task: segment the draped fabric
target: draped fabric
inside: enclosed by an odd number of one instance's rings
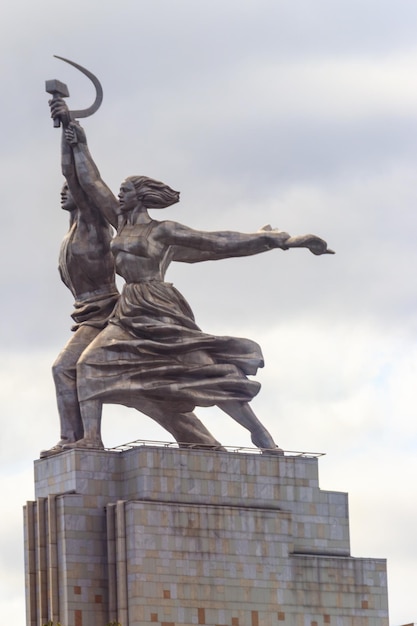
[[[119,292],[106,290],[103,292],[97,292],[84,299],[76,300],[74,304],[74,310],[71,316],[75,323],[71,330],[76,331],[82,325],[92,326],[99,329],[103,329],[109,320],[113,312],[119,296]]]
[[[79,362],[79,376],[82,380],[78,391],[80,400],[97,399],[107,402],[136,406],[143,398],[181,412],[192,411],[195,406],[210,406],[229,400],[248,402],[259,392],[260,384],[247,378],[264,365],[260,346],[251,340],[224,336],[215,336],[203,333],[196,324],[190,307],[181,294],[169,283],[157,281],[125,284],[113,316],[108,325],[84,352]]]

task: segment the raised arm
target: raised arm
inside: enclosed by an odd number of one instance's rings
[[[61,152],[61,167],[62,173],[66,180],[70,192],[76,204],[83,212],[86,216],[90,208],[88,205],[86,197],[80,185],[77,177],[74,158],[72,149],[66,140],[65,135],[65,128],[67,128],[70,121],[68,110],[65,105],[61,109],[61,114],[60,119],[62,123]],[[54,101],[50,101],[51,111],[56,107],[52,106]]]
[[[306,247],[315,255],[334,253],[327,248],[327,243],[314,235],[291,237],[288,233],[274,229],[269,226],[263,228],[255,233],[247,234],[231,231],[221,231],[213,232],[197,231],[174,222],[167,221],[161,223],[155,234],[156,237],[173,246],[173,260],[191,263],[209,260],[216,260],[233,257],[254,255],[277,248],[285,250],[295,247]]]
[[[113,227],[117,229],[118,201],[111,190],[102,179],[98,169],[90,154],[83,129],[77,124],[73,122],[66,133],[67,139],[71,144],[73,151],[77,176],[84,191],[90,202],[99,209],[105,218]]]
[[[88,202],[88,199],[79,182],[76,171],[74,155],[71,147],[68,143],[65,137],[64,128],[63,130],[61,144],[61,166],[62,172],[67,182],[68,188],[75,203],[82,213],[86,221],[88,222],[93,219],[97,219],[97,216],[102,214],[97,209]]]
[[[117,214],[118,202],[115,196],[101,178],[100,173],[89,151],[85,133],[82,127],[76,122],[70,120],[65,102],[62,100],[55,100],[51,102],[51,114],[54,118],[59,117],[63,124],[64,129],[63,134],[70,153],[72,166],[74,170],[78,185],[86,198],[89,205],[100,212],[107,221],[117,229]]]

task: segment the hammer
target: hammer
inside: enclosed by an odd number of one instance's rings
[[[59,98],[59,97],[64,98],[69,97],[69,93],[67,85],[60,81],[56,79],[52,79],[45,82],[45,88],[46,92],[52,95],[52,100]],[[60,120],[57,116],[54,120],[54,127],[58,128],[61,124]]]

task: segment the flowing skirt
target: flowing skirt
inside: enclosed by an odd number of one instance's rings
[[[196,324],[191,309],[183,297],[170,283],[151,281],[125,285],[113,316],[108,325],[96,338],[84,352],[78,363],[78,394],[80,400],[99,399],[104,402],[136,407],[146,399],[176,412],[190,412],[197,406],[211,406],[230,400],[248,402],[259,392],[260,384],[247,378],[264,365],[260,346],[251,340],[224,336],[215,336],[203,333]]]

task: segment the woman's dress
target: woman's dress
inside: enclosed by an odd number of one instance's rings
[[[193,314],[187,302],[171,283],[153,279],[125,284],[114,313],[108,325],[89,346],[80,359],[78,378],[80,382],[78,391],[80,401],[98,399],[105,402],[137,407],[144,399],[178,412],[192,411],[195,406],[212,406],[229,400],[248,402],[259,392],[260,384],[247,378],[264,365],[260,346],[251,340],[224,336],[216,336],[203,333],[195,322]],[[112,245],[118,272],[123,275],[123,255],[129,246],[119,234]],[[143,237],[141,244],[146,243],[153,221]]]

